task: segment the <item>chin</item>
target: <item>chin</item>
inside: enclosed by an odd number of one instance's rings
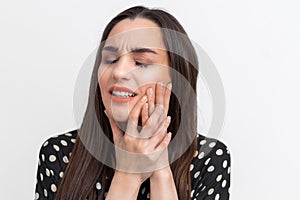
[[[128,104],[115,104],[114,102],[110,102],[109,108],[109,112],[110,112],[115,121],[120,122],[124,122],[128,120],[129,114],[131,110],[131,106]]]
[[[112,115],[115,121],[120,122],[126,122],[128,120],[129,114],[127,108],[126,111],[122,111],[121,109],[113,109],[111,112]]]

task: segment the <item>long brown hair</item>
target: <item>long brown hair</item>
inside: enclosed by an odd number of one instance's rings
[[[180,37],[176,34],[162,31],[164,41],[168,54],[171,67],[182,75],[187,81],[192,89],[190,92],[184,88],[180,81],[182,79],[175,73],[171,73],[173,87],[170,102],[168,115],[170,115],[172,120],[170,125],[168,131],[172,132],[172,142],[176,134],[186,134],[186,140],[191,140],[192,142],[182,155],[171,164],[174,180],[178,193],[179,200],[190,199],[191,185],[189,167],[197,147],[196,140],[197,123],[196,106],[196,100],[195,96],[198,71],[198,60],[194,49],[185,31],[178,21],[171,14],[159,9],[151,9],[140,6],[136,6],[123,11],[109,22],[104,31],[102,37],[97,53],[96,59],[92,74],[88,102],[87,108],[84,116],[82,124],[79,130],[76,142],[73,148],[69,163],[66,169],[63,177],[59,185],[56,195],[56,199],[65,200],[85,199],[87,196],[90,199],[96,199],[95,185],[98,178],[101,177],[101,181],[102,189],[97,199],[104,199],[105,183],[107,179],[112,179],[114,173],[114,169],[102,163],[94,157],[94,153],[101,152],[102,156],[110,157],[114,152],[110,151],[108,142],[103,142],[108,140],[113,143],[112,131],[108,119],[104,113],[105,108],[102,99],[97,77],[98,68],[101,62],[101,53],[104,43],[113,27],[122,20],[127,19],[144,18],[155,22],[159,27],[178,32],[186,37]],[[184,133],[178,133],[179,126],[183,126]],[[182,141],[176,141],[179,148]],[[173,93],[181,94],[175,96]]]

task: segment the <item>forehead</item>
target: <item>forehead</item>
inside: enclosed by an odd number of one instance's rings
[[[147,19],[137,18],[133,20],[129,19],[125,19],[116,24],[113,28],[108,36],[107,40],[105,42],[105,46],[113,46],[120,50],[125,51],[136,48],[152,48],[165,50],[165,46],[163,40],[161,29],[158,25],[151,21]]]

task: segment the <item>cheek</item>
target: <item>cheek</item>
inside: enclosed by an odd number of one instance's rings
[[[150,85],[154,84],[154,85],[158,82],[160,82],[167,83],[171,81],[170,73],[169,72],[169,68],[167,67],[154,67],[142,73],[139,73],[138,76],[139,81],[137,82],[141,83],[138,85]]]
[[[169,83],[171,80],[170,72],[169,67],[163,67],[163,68],[159,74],[160,74],[160,80],[164,83]]]
[[[105,107],[105,108],[109,108],[111,103],[109,99],[109,94],[107,88],[107,83],[108,85],[110,75],[109,70],[105,70],[105,71],[98,70],[98,83],[100,88],[101,98],[102,96],[102,101]]]
[[[171,77],[169,71],[170,70],[166,67],[162,67],[164,68],[155,69],[155,70],[153,69],[141,72],[136,77],[137,80],[136,80],[138,87],[139,93],[142,95],[146,94],[147,89],[151,88],[150,87],[155,91],[156,86],[157,82],[161,82],[165,84],[169,83],[171,81]]]
[[[100,66],[98,70],[98,81],[101,91],[104,89],[105,91],[105,87],[109,79],[110,75],[110,71],[106,68],[106,69],[100,65]]]

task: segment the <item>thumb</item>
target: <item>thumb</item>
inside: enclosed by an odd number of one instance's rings
[[[123,133],[123,132],[119,127],[111,115],[105,110],[104,111],[104,112],[108,118],[110,123],[113,134],[113,138],[114,142],[115,145],[119,145],[121,140],[122,139],[124,134]]]

